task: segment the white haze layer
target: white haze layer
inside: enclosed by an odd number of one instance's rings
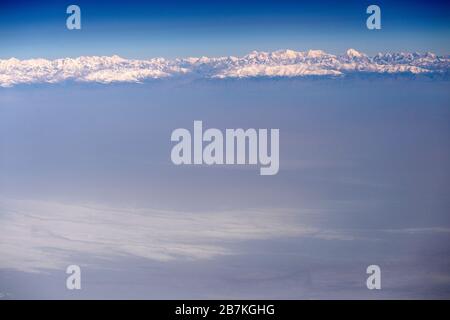
[[[175,259],[206,259],[221,255],[238,253],[229,245],[243,241],[304,236],[323,239],[351,240],[351,237],[328,230],[323,230],[299,224],[295,219],[296,215],[292,212],[256,210],[213,212],[198,213],[129,208],[115,208],[67,204],[41,201],[0,199],[0,269],[11,269],[34,272],[44,269],[58,269],[67,265],[75,255],[89,255],[94,258],[110,259],[116,257],[136,257],[161,261],[167,261]]]

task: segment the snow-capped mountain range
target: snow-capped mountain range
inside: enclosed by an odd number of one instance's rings
[[[450,70],[450,55],[438,56],[432,53],[380,53],[371,57],[350,48],[344,55],[333,55],[320,50],[311,50],[304,52],[299,52],[291,50],[282,50],[271,52],[260,52],[254,51],[242,57],[209,57],[172,59],[156,58],[145,60],[124,59],[118,56],[83,56],[76,58],[65,58],[53,60],[39,59],[19,60],[15,58],[0,60],[0,87],[9,87],[17,84],[38,83],[56,83],[68,80],[84,82],[110,83],[115,82],[142,82],[149,79],[192,76],[190,77],[212,79],[270,77],[290,77],[323,76],[340,77],[354,73],[391,74],[447,74]]]

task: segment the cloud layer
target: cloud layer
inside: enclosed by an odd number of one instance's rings
[[[178,59],[170,60],[162,58],[156,58],[148,60],[137,60],[125,59],[118,56],[94,56],[51,60],[41,59],[20,60],[13,58],[0,61],[0,87],[8,87],[20,84],[45,83],[56,83],[65,81],[94,82],[99,83],[128,82],[140,82],[152,79],[158,79],[172,77],[191,77],[204,79],[219,78],[290,77],[319,76],[343,76],[354,73],[393,74],[439,74],[448,73],[450,66],[450,56],[437,56],[432,53],[380,53],[372,57],[368,56],[353,49],[349,49],[344,55],[333,55],[320,50],[310,50],[306,52],[299,52],[291,50],[281,50],[269,53],[255,51],[242,57],[223,57],[211,58],[207,57]]]
[[[305,226],[298,223],[293,212],[255,210],[199,213],[161,211],[150,209],[114,208],[73,205],[52,202],[7,200],[3,199],[0,203],[0,269],[5,268],[26,271],[38,271],[42,269],[56,269],[66,266],[74,255],[86,255],[96,258],[108,259],[123,256],[129,256],[162,261],[167,261],[180,258],[191,259],[206,259],[221,255],[236,253],[229,245],[240,241],[272,239],[276,238],[305,236],[323,239],[337,239],[348,240],[353,238],[334,232]]]

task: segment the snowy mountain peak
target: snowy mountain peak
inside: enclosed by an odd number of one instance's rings
[[[288,59],[294,59],[298,56],[298,52],[297,52],[293,50],[287,49],[285,50],[279,50],[272,53],[273,58],[274,57]]]
[[[365,56],[365,55],[354,49],[351,48],[346,51],[346,55],[351,58],[359,58]]]
[[[327,54],[324,51],[320,50],[310,50],[307,52],[307,56],[311,58],[316,58],[321,57]]]

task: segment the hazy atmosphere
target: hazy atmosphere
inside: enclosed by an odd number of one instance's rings
[[[1,90],[1,144],[2,148],[0,277],[3,293],[12,297],[41,298],[59,297],[224,298],[443,297],[449,297],[450,261],[448,243],[450,237],[449,202],[448,195],[450,169],[448,83],[421,79],[349,80],[248,80],[183,83],[162,82],[139,85],[57,85],[53,87],[19,87]],[[170,160],[170,132],[177,127],[192,128],[195,119],[202,119],[205,127],[280,128],[280,172],[274,176],[259,176],[257,166],[174,166]],[[65,266],[74,263],[83,267],[84,290],[73,294],[64,288]],[[383,290],[375,293],[365,288],[365,267],[374,263],[384,267]]]
[[[361,1],[193,1],[126,1],[77,1],[79,15],[60,1],[18,1],[0,2],[0,299],[309,299],[450,298],[450,43],[449,4],[441,1],[379,1],[377,25],[369,23],[368,3]],[[193,121],[202,121],[204,131],[224,133],[234,129],[254,129],[259,144],[244,143],[244,153],[236,146],[236,159],[257,156],[256,164],[204,164],[205,150],[199,149]],[[173,157],[175,129],[192,134],[193,163],[200,157],[203,164],[177,164]],[[262,175],[261,146],[270,149],[280,168],[271,175]],[[81,269],[81,288],[69,288],[66,269],[73,264]],[[373,291],[368,282],[367,266],[380,266],[382,284]],[[261,144],[263,129],[278,131],[280,139]]]

